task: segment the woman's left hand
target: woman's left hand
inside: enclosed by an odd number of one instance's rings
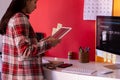
[[[51,45],[53,47],[57,45],[59,42],[60,44],[60,41],[62,40],[58,39],[52,37],[49,37],[47,40]]]

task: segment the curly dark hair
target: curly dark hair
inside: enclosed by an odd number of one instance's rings
[[[12,0],[7,10],[2,18],[0,22],[0,34],[4,35],[6,32],[7,25],[9,20],[14,14],[18,12],[22,12],[22,10],[26,5],[27,0]]]

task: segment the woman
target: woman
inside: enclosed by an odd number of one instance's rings
[[[56,46],[60,41],[60,40],[49,37],[40,41],[41,42],[37,42],[37,40],[35,36],[35,32],[34,32],[32,27],[30,24],[28,18],[30,17],[28,16],[36,7],[37,0],[12,0],[12,1],[6,12],[3,17],[0,24],[0,32],[3,36],[3,41],[2,58],[3,62],[2,67],[2,80],[43,80],[42,71],[40,65],[41,67],[40,57],[39,57],[41,53],[42,53],[54,46]]]

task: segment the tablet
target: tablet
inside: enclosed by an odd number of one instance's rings
[[[68,27],[61,27],[58,31],[53,34],[52,37],[59,39],[60,39],[68,33],[72,28]]]

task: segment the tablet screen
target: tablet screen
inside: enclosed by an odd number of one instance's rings
[[[55,33],[54,33],[52,37],[59,39],[60,39],[68,33],[72,28],[68,27],[62,27]]]

